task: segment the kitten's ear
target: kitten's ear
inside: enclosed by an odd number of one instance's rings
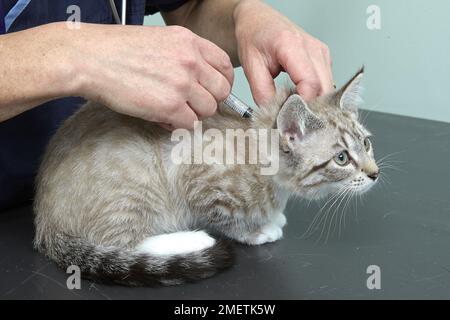
[[[323,121],[316,116],[308,107],[306,102],[297,94],[293,94],[286,100],[279,113],[277,119],[277,127],[281,136],[292,142],[301,138],[310,131],[323,127],[324,125]]]
[[[336,94],[338,98],[338,102],[340,107],[344,110],[350,112],[356,116],[358,115],[358,106],[362,101],[361,95],[362,91],[362,87],[361,84],[364,72],[364,66],[352,77],[352,79],[343,86]]]

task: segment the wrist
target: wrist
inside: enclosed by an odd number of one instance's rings
[[[81,34],[80,30],[69,28],[66,22],[56,22],[44,26],[42,31],[47,35],[50,41],[47,55],[48,61],[51,65],[50,77],[53,81],[54,85],[54,93],[56,97],[75,96],[83,96],[83,90],[86,80],[86,74],[83,69],[82,56],[80,56],[79,39]]]
[[[257,5],[261,4],[261,0],[240,0],[235,6],[233,12],[233,18],[235,22],[235,23],[239,20],[241,16],[246,14],[245,13],[246,11],[254,9],[254,6]]]

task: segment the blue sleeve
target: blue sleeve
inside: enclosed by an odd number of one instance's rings
[[[146,14],[152,14],[156,13],[160,11],[171,11],[176,9],[180,7],[184,4],[190,0],[147,0],[146,3]]]
[[[0,0],[0,35],[5,33],[6,32],[5,27],[4,19],[6,14],[5,15],[5,11],[3,7],[3,2]]]

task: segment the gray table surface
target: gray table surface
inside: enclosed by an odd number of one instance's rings
[[[286,212],[288,220],[284,238],[276,243],[256,247],[236,246],[237,262],[232,269],[202,282],[175,287],[153,288],[131,288],[116,286],[106,286],[83,281],[81,290],[68,290],[66,286],[67,274],[32,249],[33,226],[31,207],[25,207],[0,214],[0,299],[360,299],[450,299],[450,124],[441,123],[373,112],[368,115],[366,123],[374,134],[373,143],[378,158],[394,153],[390,158],[396,169],[384,169],[388,181],[379,184],[356,204],[355,199],[346,209],[346,226],[339,232],[333,225],[327,242],[327,228],[320,239],[321,228],[307,239],[301,238],[324,202],[309,204],[305,201],[296,200],[289,203]],[[365,282],[369,276],[366,272],[369,265],[379,265],[381,273],[381,289],[369,290]]]

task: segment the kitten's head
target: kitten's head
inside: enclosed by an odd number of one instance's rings
[[[358,114],[357,105],[360,99],[361,83],[363,75],[362,68],[350,81],[339,90],[326,96],[320,97],[309,103],[305,102],[299,95],[295,94],[290,95],[281,107],[277,117],[277,128],[281,136],[280,147],[280,170],[281,180],[291,190],[306,198],[319,198],[334,192],[349,190],[359,193],[367,191],[376,183],[379,173],[379,169],[375,161],[373,148],[370,138],[371,134],[358,120]]]

